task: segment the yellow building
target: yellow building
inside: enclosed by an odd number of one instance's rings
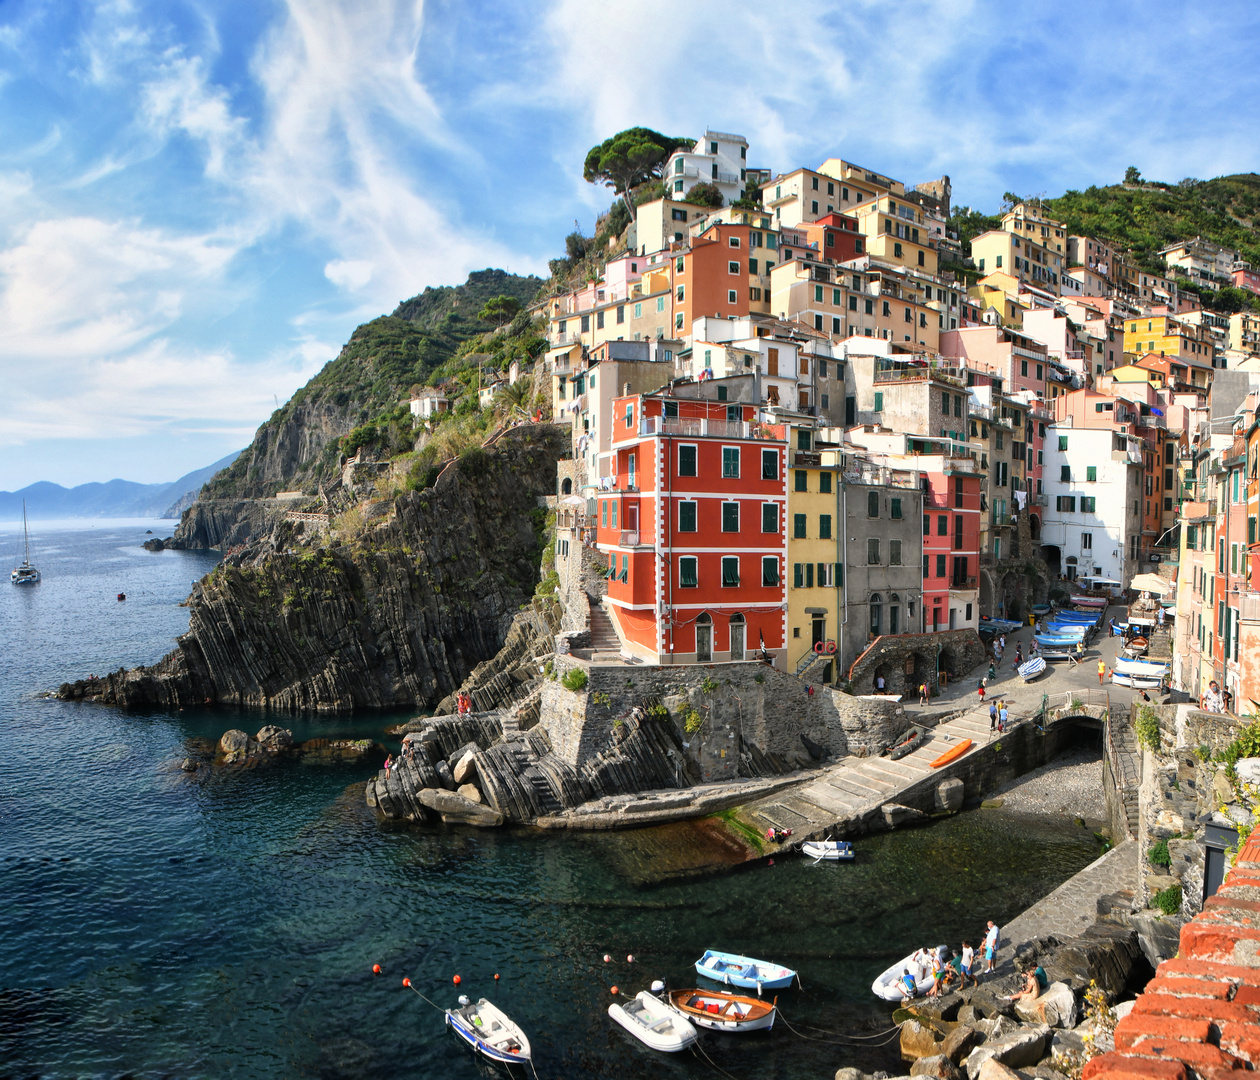
[[[1022,329],[1025,306],[1018,301],[1019,279],[1005,272],[992,272],[968,289],[968,294],[980,303],[983,309],[991,309],[997,312],[999,319],[999,325],[1016,329]]]
[[[909,268],[934,277],[938,268],[937,250],[930,243],[930,233],[921,210],[917,205],[893,196],[883,196],[865,203],[852,211],[865,238],[866,250],[871,258],[882,263]]]
[[[838,451],[812,449],[813,431],[807,428],[791,429],[786,527],[787,534],[788,670],[794,673],[819,642],[838,641],[843,597],[843,539],[844,523],[841,498],[842,478]],[[836,673],[828,661],[820,660],[825,669],[810,675],[821,674],[825,682],[833,680]]]
[[[1021,203],[1003,217],[1001,229],[986,232],[972,240],[972,257],[977,269],[983,274],[999,270],[1058,295],[1062,294],[1062,276],[1068,265],[1066,228],[1063,224],[1041,216],[1036,209]]]
[[[1253,355],[1260,354],[1260,315],[1253,312],[1243,311],[1229,316],[1228,348]]]
[[[1195,386],[1210,386],[1215,349],[1210,339],[1210,333],[1206,328],[1192,325],[1167,315],[1154,315],[1126,319],[1124,326],[1124,352],[1140,357],[1152,353],[1183,361],[1188,365],[1190,380]]]

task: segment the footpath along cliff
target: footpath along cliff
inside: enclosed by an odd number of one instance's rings
[[[350,535],[302,534],[300,525],[281,520],[270,532],[235,551],[193,588],[189,629],[173,652],[155,666],[113,673],[91,695],[128,708],[210,702],[288,711],[430,706],[455,689],[471,669],[498,653],[517,613],[535,592],[545,515],[538,498],[554,490],[557,459],[567,452],[563,432],[550,425],[526,425],[507,432],[487,448],[470,451],[446,466],[431,487],[403,493],[374,511],[384,513]],[[74,687],[62,687],[63,696],[80,696]]]

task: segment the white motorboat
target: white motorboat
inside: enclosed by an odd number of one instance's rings
[[[29,541],[25,503],[23,499],[23,525],[25,549],[25,554],[22,564],[11,571],[11,582],[16,585],[35,584],[41,581],[40,571],[30,564]]]
[[[907,970],[916,982],[916,996],[926,994],[932,987],[934,978],[929,964],[921,964],[917,958],[922,954],[917,952],[891,966],[877,977],[872,986],[872,991],[883,1000],[894,1002],[902,1001],[906,996],[902,993],[901,981]],[[939,946],[931,951],[939,955],[944,946]]]
[[[852,861],[855,856],[851,843],[847,841],[833,841],[829,840],[817,841],[810,840],[802,843],[801,850],[803,854],[818,861],[824,860],[835,861]]]
[[[1112,682],[1117,685],[1130,687],[1136,689],[1160,689],[1164,681],[1164,676],[1148,675],[1113,671]]]
[[[661,1052],[678,1052],[690,1046],[696,1041],[698,1034],[691,1022],[648,991],[641,991],[631,1000],[624,1003],[613,1002],[608,1008],[608,1015],[646,1045]]]
[[[520,1027],[489,1001],[483,998],[472,1004],[466,996],[461,995],[459,1008],[445,1010],[446,1024],[478,1054],[496,1062],[508,1065],[529,1062],[532,1053],[529,1041]]]

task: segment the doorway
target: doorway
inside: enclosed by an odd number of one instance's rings
[[[825,642],[826,638],[826,623],[825,616],[814,616],[812,620],[811,641],[811,648],[815,647]]]
[[[711,617],[705,613],[697,617],[696,628],[696,658],[698,663],[708,663],[712,661],[712,624]]]
[[[743,615],[735,614],[730,620],[730,660],[735,661],[741,661],[745,659],[745,633],[746,627]]]

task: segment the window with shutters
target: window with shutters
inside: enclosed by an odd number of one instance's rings
[[[779,519],[778,504],[774,503],[762,503],[762,533],[777,533],[779,530]]]
[[[697,532],[697,503],[693,501],[683,501],[678,504],[679,508],[678,528],[680,532]]]
[[[897,539],[893,539],[889,541],[889,566],[898,566],[902,565],[902,541]]]
[[[819,493],[828,494],[832,492],[832,474],[826,470],[819,473]]]
[[[723,478],[739,478],[740,472],[740,451],[738,447],[722,447]]]
[[[762,583],[763,587],[776,587],[779,583],[779,562],[777,557],[763,557],[762,562]]]
[[[739,587],[739,557],[724,556],[721,561],[722,577],[722,587]]]
[[[697,447],[693,445],[679,445],[678,450],[678,475],[693,477],[697,476]]]
[[[727,533],[737,533],[739,530],[739,502],[722,502],[722,532]]]
[[[819,520],[819,539],[832,539],[832,534],[831,528],[832,522],[831,515],[820,515]]]
[[[762,449],[762,479],[767,480],[776,480],[778,476],[779,454],[777,450],[768,450]]]
[[[893,519],[902,519],[902,500],[898,497],[892,497],[890,500],[890,517]]]
[[[684,556],[679,559],[679,586],[685,588],[698,587],[698,561],[697,557]]]
[[[879,515],[879,494],[873,491],[868,493],[868,506],[867,510],[869,518],[877,518]]]
[[[868,565],[881,565],[880,552],[880,538],[868,538]]]
[[[807,538],[807,514],[798,513],[793,515],[793,538],[800,539]]]

